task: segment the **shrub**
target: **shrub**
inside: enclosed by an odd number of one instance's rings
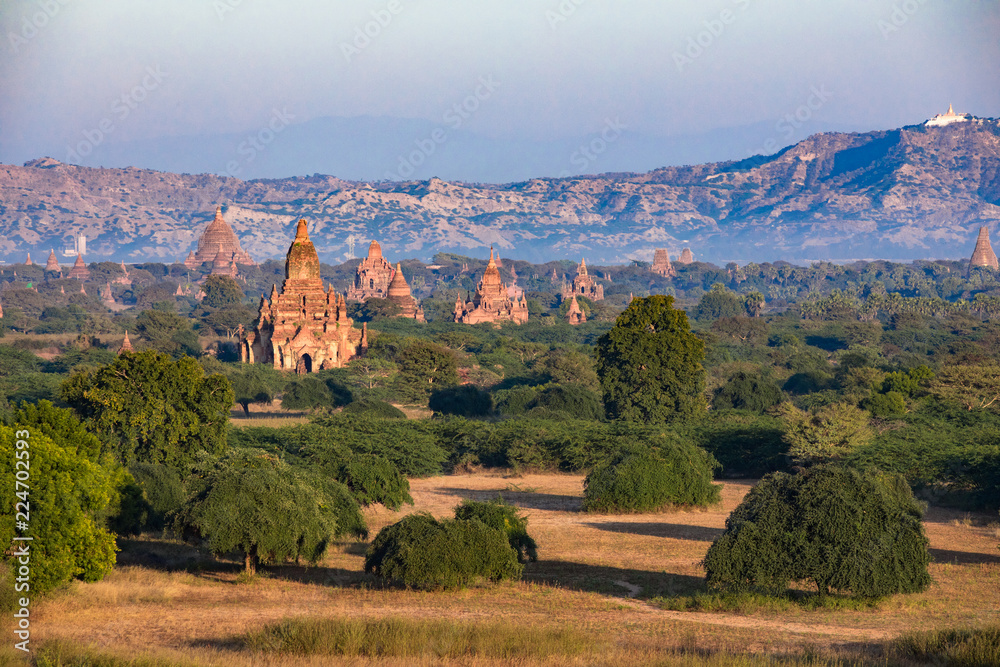
[[[727,520],[725,533],[711,546],[704,560],[709,588],[734,592],[756,591],[775,594],[783,592],[791,581],[812,581],[822,596],[834,590],[862,597],[879,597],[891,594],[923,591],[929,586],[927,541],[920,521],[922,512],[903,477],[877,472],[864,473],[834,464],[815,466],[798,474],[774,473],[755,486]]]
[[[537,561],[537,545],[527,532],[527,518],[520,514],[518,508],[505,502],[501,496],[493,500],[482,502],[466,499],[455,509],[455,518],[461,520],[477,519],[486,525],[504,533],[511,547],[517,552],[520,563]]]
[[[360,505],[365,506],[380,503],[392,510],[398,510],[403,503],[414,504],[410,494],[408,481],[400,472],[398,467],[384,457],[371,454],[360,454],[336,467],[333,473],[334,478],[346,485]]]
[[[730,409],[741,409],[761,412],[781,402],[784,397],[782,390],[774,383],[756,374],[739,371],[727,383],[716,392],[712,404],[713,408],[717,410]]]
[[[405,413],[389,403],[369,397],[365,397],[354,401],[345,406],[341,412],[351,415],[361,415],[381,419],[406,419]]]
[[[440,388],[436,390],[431,394],[428,404],[429,409],[437,413],[463,416],[468,417],[485,417],[493,411],[493,399],[489,393],[473,385],[459,385]]]
[[[674,505],[708,505],[719,501],[719,487],[712,483],[712,472],[717,463],[707,452],[687,443],[675,442],[673,446],[660,450],[653,450],[637,447],[626,447],[595,467],[586,478],[583,505],[585,511],[624,513],[655,511]]]
[[[310,410],[322,406],[331,406],[333,402],[333,397],[325,382],[315,377],[307,376],[302,378],[290,381],[284,388],[281,404],[283,408],[293,410]]]
[[[129,469],[136,482],[141,490],[144,500],[148,505],[147,514],[143,523],[144,528],[156,531],[162,531],[166,525],[166,518],[170,513],[180,509],[184,500],[184,491],[180,477],[175,469],[168,466],[157,464],[134,463]]]
[[[604,410],[599,395],[584,386],[571,384],[555,384],[541,389],[527,405],[532,415],[537,414],[535,410],[542,408],[563,413],[570,418],[588,420],[600,420],[604,415]]]
[[[451,589],[464,587],[478,580],[498,581],[520,579],[522,567],[503,533],[487,526],[478,520],[448,520],[438,521],[428,514],[420,513],[410,515],[380,531],[368,551],[365,560],[365,571],[385,580],[395,581],[408,587],[423,589]]]
[[[871,413],[873,417],[890,417],[899,415],[906,412],[906,402],[903,395],[895,391],[889,391],[883,394],[877,393],[873,393],[861,403],[861,407]]]
[[[774,416],[745,411],[728,410],[710,412],[707,418],[674,427],[681,438],[690,438],[693,443],[709,452],[719,461],[725,476],[749,476],[760,477],[767,473],[786,468],[788,445],[783,441],[783,423]]]
[[[524,415],[528,408],[528,404],[532,402],[536,395],[537,391],[536,387],[524,385],[518,385],[509,389],[496,390],[493,395],[497,411],[503,415],[508,416]]]

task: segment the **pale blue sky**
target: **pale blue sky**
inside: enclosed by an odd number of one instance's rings
[[[481,77],[491,77],[496,86],[462,124],[464,129],[496,139],[548,140],[600,131],[609,118],[620,118],[632,132],[667,137],[764,122],[775,123],[811,101],[815,104],[802,132],[833,127],[880,129],[918,122],[954,103],[956,110],[1000,117],[1000,4],[995,0],[845,0],[697,0],[376,0],[0,0],[0,162],[14,163],[49,154],[62,158],[65,146],[107,121],[113,128],[105,140],[112,143],[159,137],[252,131],[266,125],[275,108],[291,115],[296,123],[327,116],[389,116],[440,121],[449,108],[475,93]],[[345,55],[345,47],[380,14],[385,24],[364,48]],[[814,88],[830,93],[823,102],[809,99]],[[142,86],[137,99],[120,99]]]

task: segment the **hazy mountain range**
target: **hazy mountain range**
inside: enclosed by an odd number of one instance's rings
[[[691,246],[697,259],[747,261],[870,258],[902,259],[962,257],[970,254],[979,225],[996,230],[1000,215],[1000,123],[995,119],[976,119],[938,127],[921,125],[864,133],[819,133],[772,155],[733,161],[655,169],[651,171],[533,179],[500,185],[451,182],[442,179],[361,182],[320,175],[251,180],[207,174],[191,175],[131,168],[87,168],[42,158],[20,166],[0,165],[0,258],[19,262],[29,250],[37,262],[78,233],[88,236],[88,260],[167,261],[183,259],[220,203],[246,249],[259,259],[283,255],[291,238],[296,218],[306,217],[323,260],[342,261],[352,236],[359,256],[371,238],[379,238],[389,258],[429,258],[441,251],[482,256],[492,243],[503,255],[536,261],[584,256],[593,263],[619,263],[635,258],[650,260],[655,247],[667,247],[674,258],[683,246]],[[359,130],[354,140],[342,143],[341,152],[369,162],[374,179],[388,179],[376,171],[399,150]],[[550,159],[571,171],[574,149],[540,144],[510,147],[510,162]],[[232,158],[242,177],[257,160],[280,160],[286,136],[272,141],[250,161],[230,142]],[[588,163],[591,170],[608,168],[617,145],[630,135],[606,128],[604,152]],[[197,144],[163,146],[164,164],[199,151]],[[330,147],[317,144],[314,162],[299,157],[300,173],[311,173]],[[458,135],[446,136],[434,152],[461,147]]]

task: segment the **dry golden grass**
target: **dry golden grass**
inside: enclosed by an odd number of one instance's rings
[[[987,625],[1000,622],[1000,554],[990,517],[973,515],[966,526],[965,513],[934,508],[928,512],[926,525],[935,561],[930,567],[934,583],[926,593],[892,598],[871,609],[811,611],[792,604],[786,610],[741,614],[665,611],[647,601],[652,597],[691,592],[704,580],[699,561],[753,481],[726,481],[719,506],[705,510],[619,516],[581,514],[582,476],[554,474],[512,477],[488,472],[411,481],[415,505],[404,509],[448,517],[461,499],[502,496],[523,509],[539,548],[540,562],[526,566],[524,582],[435,594],[382,587],[362,572],[365,543],[339,543],[318,567],[277,566],[249,583],[241,579],[236,561],[218,563],[181,544],[149,536],[123,543],[119,567],[102,582],[75,585],[39,603],[33,614],[37,639],[122,656],[154,656],[169,663],[206,665],[435,664],[502,664],[502,659],[478,657],[455,661],[432,656],[378,659],[252,655],[238,638],[288,618],[401,619],[411,622],[487,623],[540,630],[574,627],[594,642],[584,654],[517,659],[517,664],[766,664],[733,654],[768,654],[806,658],[817,653],[829,659],[858,657],[889,639],[914,630]],[[402,516],[379,507],[365,510],[372,534]]]

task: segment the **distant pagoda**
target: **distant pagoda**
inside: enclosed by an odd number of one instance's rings
[[[27,255],[25,262],[24,261],[25,265],[30,266],[34,264],[33,260],[31,259],[30,252],[28,252]]]
[[[371,240],[367,256],[358,266],[354,284],[347,290],[346,299],[353,301],[365,301],[370,298],[387,298],[390,284],[394,273],[393,267],[383,256],[381,246],[376,240]]]
[[[400,312],[399,316],[421,322],[425,322],[425,317],[422,309],[412,295],[410,288],[404,277],[401,269],[401,265],[398,262],[396,269],[387,291],[387,295],[388,301],[400,307]]]
[[[978,267],[984,267],[996,270],[1000,267],[997,257],[992,248],[990,242],[988,228],[984,226],[980,227],[975,249],[970,260],[969,268]]]
[[[571,325],[577,325],[586,322],[586,316],[580,307],[574,294],[571,298],[570,305],[566,314],[566,320]]]
[[[507,291],[507,285],[502,281],[492,247],[489,261],[472,300],[464,303],[459,295],[456,299],[454,318],[455,322],[474,324],[486,322],[511,321],[520,324],[528,321],[527,301],[523,296],[519,299],[511,299]]]
[[[82,259],[82,255],[78,253],[77,258],[72,269],[69,272],[68,277],[76,279],[82,282],[89,280],[90,276],[89,270]]]
[[[655,249],[653,262],[651,268],[652,272],[663,277],[676,277],[676,271],[672,265],[668,253],[666,249]]]
[[[681,264],[692,264],[694,261],[694,257],[692,252],[690,248],[685,248],[681,253],[677,261]]]
[[[584,259],[582,259],[578,267],[578,272],[571,284],[565,283],[562,288],[562,298],[565,300],[575,295],[579,296],[583,296],[593,301],[604,300],[603,286],[597,283],[593,277],[589,275]]]
[[[60,266],[57,257],[53,248],[48,257],[46,264],[45,270],[53,272],[60,272]]]
[[[206,262],[213,262],[221,250],[227,254],[227,258],[232,257],[238,264],[255,265],[254,259],[241,247],[237,236],[228,223],[222,218],[221,206],[216,209],[215,217],[202,234],[198,242],[197,250],[194,256],[194,267],[184,261],[188,268],[193,268],[201,265]]]

